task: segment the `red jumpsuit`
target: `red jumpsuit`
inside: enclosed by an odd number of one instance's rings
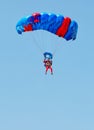
[[[46,74],[48,70],[49,68],[52,75],[53,74],[52,65],[52,61],[48,59],[47,59],[43,61],[46,68]]]

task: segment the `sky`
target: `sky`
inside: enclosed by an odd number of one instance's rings
[[[93,14],[94,10],[94,1],[92,0],[56,0],[52,1],[38,0],[25,0],[27,1],[18,0],[12,1],[14,0],[0,0],[0,29],[1,27],[0,36],[0,130],[64,130],[94,130],[94,40],[93,36],[94,30],[93,28],[94,18]],[[52,12],[56,14],[63,14],[63,16],[68,16],[72,19],[77,21],[79,27],[78,30],[77,39],[74,41],[67,41],[47,32],[43,32],[25,33],[22,35],[18,35],[15,28],[18,20],[24,16],[27,16],[35,12]],[[55,45],[57,49],[53,59],[53,75],[50,75],[50,71],[46,76],[45,73],[45,68],[43,64],[43,55],[38,47],[35,42],[39,43],[44,48],[44,43],[50,48],[54,49]]]

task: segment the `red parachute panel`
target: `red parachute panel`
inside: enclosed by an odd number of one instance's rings
[[[28,26],[24,26],[24,30],[25,32],[28,31],[32,31],[32,25],[30,24],[26,25]]]
[[[71,20],[69,17],[68,17],[64,18],[64,19],[61,26],[59,28],[56,33],[56,35],[58,35],[64,37],[68,30],[68,28],[70,24]]]

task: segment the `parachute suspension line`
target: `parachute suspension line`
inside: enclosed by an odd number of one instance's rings
[[[39,30],[37,34],[38,39],[40,43],[39,44],[43,51],[43,54],[46,50],[47,52],[48,41],[47,43],[46,31],[42,30]]]
[[[59,45],[61,43],[59,43],[61,39],[59,36],[59,40],[58,43],[56,43],[58,46],[56,46],[54,52],[53,53],[53,57],[55,55],[59,48]]]
[[[43,30],[38,30],[37,35],[38,36],[38,40],[39,44],[43,51],[44,54],[45,48],[45,39],[44,41],[45,37],[44,38],[45,35]]]
[[[43,55],[44,50],[43,52],[42,48],[39,46],[38,42],[34,36],[35,35],[32,36],[34,43],[40,51]]]
[[[47,45],[47,42],[46,44],[47,40],[45,35],[45,31],[43,29],[40,34],[42,47],[43,47],[44,51],[44,53]],[[42,34],[42,32],[43,32],[43,33]]]

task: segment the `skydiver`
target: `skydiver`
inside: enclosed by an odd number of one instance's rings
[[[49,68],[52,75],[53,73],[52,64],[52,60],[50,58],[46,59],[46,57],[43,62],[44,62],[44,65],[46,69],[45,73],[46,75]]]

